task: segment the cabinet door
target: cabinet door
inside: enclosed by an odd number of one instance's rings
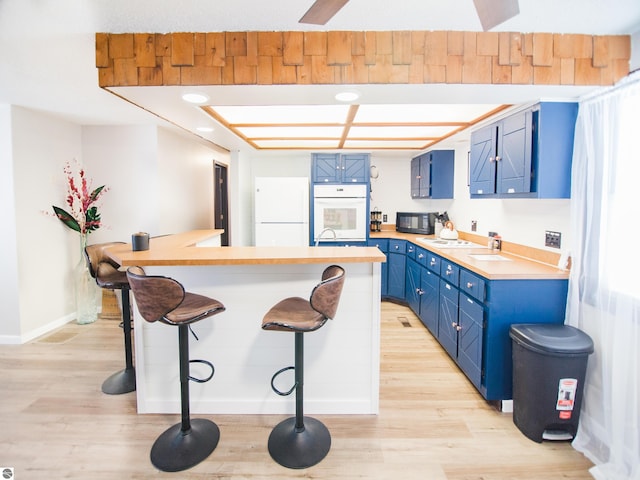
[[[495,194],[496,168],[496,164],[495,160],[497,148],[497,125],[490,126],[471,133],[469,174],[470,184],[470,194]]]
[[[333,183],[341,181],[342,175],[342,170],[340,164],[340,154],[328,154],[320,153],[312,155],[312,182],[317,183],[321,182],[328,183]]]
[[[448,199],[453,198],[454,172],[455,154],[453,150],[437,150],[430,153],[431,161],[430,176],[430,198],[437,199]]]
[[[369,239],[368,246],[373,246],[378,248],[387,258],[386,262],[381,263],[381,296],[383,297],[387,296],[388,274],[388,239]]]
[[[419,198],[431,198],[431,187],[432,183],[431,178],[432,171],[431,158],[431,153],[419,157],[419,166],[420,170],[419,181]]]
[[[391,250],[388,255],[388,279],[387,292],[388,296],[400,299],[404,299],[405,289],[405,267],[406,258],[404,254],[392,252]]]
[[[458,363],[460,367],[477,388],[480,388],[481,383],[482,365],[483,328],[484,313],[482,305],[481,305],[465,294],[461,293],[459,297],[459,320],[458,343]]]
[[[347,154],[341,156],[342,181],[348,183],[366,183],[369,178],[369,154]]]
[[[515,114],[502,121],[500,138],[498,143],[497,170],[497,193],[508,194],[530,192],[531,188],[532,131],[532,111],[526,111]]]
[[[420,286],[422,293],[420,300],[420,313],[419,317],[422,322],[437,339],[438,335],[438,326],[439,300],[439,285],[440,279],[436,274],[425,268],[421,269],[421,282]]]
[[[420,157],[416,157],[411,160],[411,198],[419,198],[420,194]]]
[[[452,358],[457,359],[458,329],[458,289],[443,280],[440,280],[440,308],[438,322],[438,339],[442,345]]]
[[[416,261],[409,258],[407,258],[406,263],[405,288],[405,299],[414,313],[419,316],[420,312],[420,300],[422,291],[420,284],[420,274],[421,268]]]

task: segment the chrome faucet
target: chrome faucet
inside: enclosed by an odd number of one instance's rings
[[[336,241],[337,239],[336,231],[331,228],[324,228],[316,238],[315,246],[317,247],[319,244],[320,240],[325,232],[331,232],[333,236],[333,240]]]

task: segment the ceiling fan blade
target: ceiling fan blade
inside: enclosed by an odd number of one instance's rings
[[[299,21],[299,23],[322,25],[326,24],[349,0],[316,0],[306,13],[303,16]]]
[[[475,7],[479,17],[483,30],[487,31],[509,19],[515,16],[519,13],[519,7],[518,0],[474,0]]]

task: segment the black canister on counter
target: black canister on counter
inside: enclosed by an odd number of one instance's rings
[[[149,234],[144,232],[140,232],[132,234],[132,251],[143,251],[149,249]]]

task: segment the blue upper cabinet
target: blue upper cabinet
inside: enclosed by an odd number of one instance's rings
[[[543,102],[508,117],[471,133],[469,174],[471,198],[569,198],[575,121],[577,116],[577,104],[562,102]]]
[[[314,153],[312,156],[312,183],[367,183],[369,180],[369,154],[348,154],[326,153]]]
[[[454,150],[435,150],[421,155],[411,160],[411,198],[423,198],[440,199],[453,198],[454,162]]]

